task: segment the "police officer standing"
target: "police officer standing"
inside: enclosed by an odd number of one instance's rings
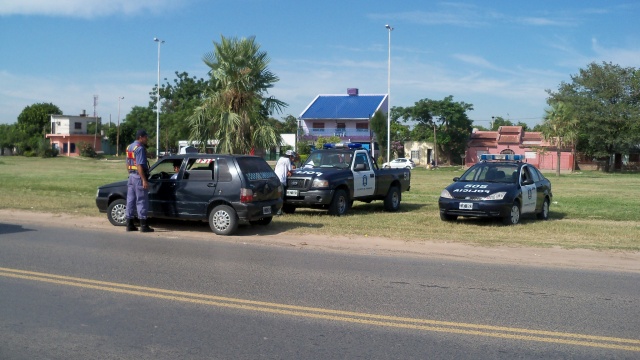
[[[134,231],[138,230],[133,223],[133,219],[136,214],[136,209],[140,224],[140,232],[151,232],[155,231],[147,225],[148,198],[148,184],[149,166],[146,151],[146,147],[148,140],[148,135],[145,130],[137,130],[136,136],[136,140],[128,146],[126,151],[127,157],[126,162],[129,175],[128,181],[127,202],[126,206],[127,214],[126,213],[127,220],[126,231]]]

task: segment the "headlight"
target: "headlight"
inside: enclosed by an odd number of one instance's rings
[[[502,200],[506,196],[506,192],[496,192],[498,193],[494,193],[484,198],[483,200]]]
[[[100,190],[98,187],[96,194],[96,198],[98,198],[100,191]]]
[[[453,199],[453,198],[449,192],[447,192],[449,191],[445,189],[441,191],[440,197],[444,198]]]
[[[316,188],[329,187],[329,182],[328,180],[314,179],[312,183],[312,187]]]

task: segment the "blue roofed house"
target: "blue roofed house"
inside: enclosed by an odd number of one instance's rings
[[[373,140],[373,134],[369,125],[369,121],[376,111],[381,110],[386,116],[388,109],[388,94],[360,94],[357,88],[348,88],[346,94],[338,94],[318,95],[299,116],[300,126],[300,141],[315,142],[318,137],[338,136],[343,142],[362,143],[363,147],[369,149]]]

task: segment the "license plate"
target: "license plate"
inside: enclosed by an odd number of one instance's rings
[[[473,208],[473,203],[466,203],[463,202],[459,203],[459,209],[464,210],[472,210]]]
[[[271,214],[271,208],[270,206],[266,206],[264,207],[263,208],[263,214],[266,215]]]
[[[298,190],[286,190],[286,195],[289,196],[298,196],[299,192]]]

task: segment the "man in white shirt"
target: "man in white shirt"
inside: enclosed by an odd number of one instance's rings
[[[284,187],[286,187],[286,183],[287,177],[291,175],[292,165],[292,158],[294,155],[292,150],[287,150],[284,155],[281,156],[278,160],[275,167],[275,172]]]

